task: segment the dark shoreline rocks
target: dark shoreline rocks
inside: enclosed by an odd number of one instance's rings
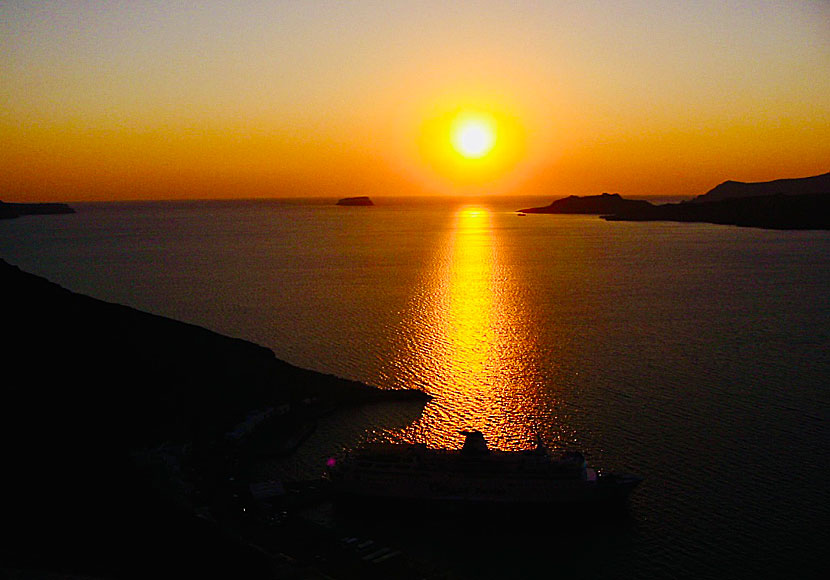
[[[26,215],[47,215],[72,214],[76,212],[69,205],[62,203],[11,203],[0,201],[0,219],[11,219]]]
[[[354,197],[350,197],[339,199],[335,205],[342,206],[373,206],[374,204],[371,199],[367,196],[358,196]]]

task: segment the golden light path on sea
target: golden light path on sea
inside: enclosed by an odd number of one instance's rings
[[[422,388],[434,397],[415,423],[385,434],[392,440],[428,443],[431,447],[457,448],[464,439],[458,432],[465,429],[480,429],[492,447],[507,449],[531,448],[542,421],[546,435],[563,428],[551,425],[550,401],[540,396],[539,378],[534,359],[538,353],[515,278],[510,271],[507,255],[493,227],[493,215],[486,207],[466,206],[458,209],[446,241],[440,248],[409,311],[400,330],[390,372],[400,386]]]

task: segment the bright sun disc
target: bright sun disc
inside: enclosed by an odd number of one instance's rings
[[[483,157],[492,149],[495,143],[495,132],[492,123],[483,118],[471,117],[456,118],[451,130],[451,141],[454,149],[464,157],[472,159]]]

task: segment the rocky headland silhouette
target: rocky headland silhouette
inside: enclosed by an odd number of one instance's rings
[[[328,412],[342,405],[392,399],[426,400],[429,396],[417,391],[384,391],[356,382],[299,368],[278,359],[270,349],[181,322],[77,294],[0,260],[0,284],[3,288],[4,374],[2,397],[4,449],[4,494],[0,504],[6,528],[12,532],[0,549],[5,566],[86,573],[106,577],[194,577],[203,575],[254,578],[272,577],[272,561],[221,525],[223,513],[239,514],[227,488],[230,477],[241,481],[246,459],[245,444],[227,437],[258,410],[280,408],[276,421],[290,422],[292,414],[314,414],[314,407]],[[211,518],[196,516],[199,505],[210,508]]]
[[[573,195],[568,197],[556,200],[547,206],[518,210],[519,213],[579,214],[594,214],[598,215],[616,213],[623,211],[641,209],[654,206],[647,201],[626,199],[617,194],[603,193],[599,195],[582,197]]]
[[[19,217],[25,215],[40,215],[69,214],[76,213],[69,205],[62,203],[11,203],[0,201],[0,219],[10,219]]]
[[[373,206],[374,204],[371,199],[367,196],[357,196],[355,197],[350,197],[339,199],[336,204],[340,206]]]
[[[606,194],[582,197],[574,196],[556,200],[548,206],[519,210],[524,213],[595,214],[608,221],[660,221],[699,222],[771,229],[830,229],[830,172],[819,176],[752,183],[728,181],[689,201],[656,205],[643,200],[627,200],[616,194]]]

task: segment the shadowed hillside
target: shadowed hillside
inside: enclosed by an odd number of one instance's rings
[[[187,443],[196,462],[221,469],[223,436],[252,410],[314,394],[333,405],[381,398],[386,393],[365,385],[295,367],[277,359],[269,349],[194,326],[76,294],[0,260],[0,284],[3,288],[4,372],[2,394],[5,492],[0,509],[14,540],[4,543],[0,553],[6,565],[75,570],[118,577],[196,577],[205,573],[248,578],[267,576],[268,562],[244,543],[224,536],[218,528],[158,495],[135,466],[132,452],[167,443]]]

